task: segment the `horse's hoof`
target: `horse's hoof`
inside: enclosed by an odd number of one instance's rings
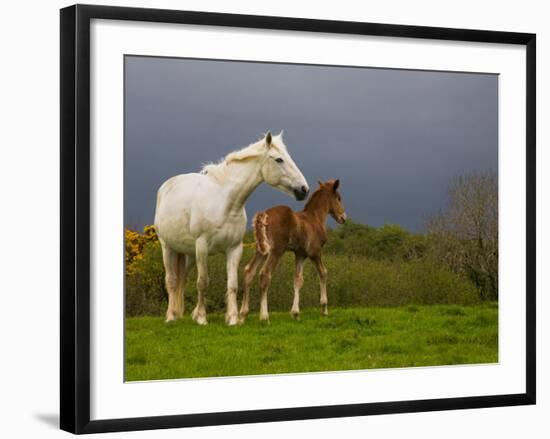
[[[295,320],[299,320],[300,318],[300,313],[295,311],[291,311],[290,313],[291,317]]]
[[[170,313],[166,315],[165,323],[173,322],[173,321],[177,320],[176,314]]]
[[[233,326],[238,324],[239,322],[239,320],[237,316],[235,315],[231,315],[233,316],[226,316],[226,318],[225,320],[227,325],[229,326]]]
[[[197,324],[202,325],[206,325],[209,323],[208,322],[205,315],[199,312],[195,309],[194,309],[192,313],[192,318]]]

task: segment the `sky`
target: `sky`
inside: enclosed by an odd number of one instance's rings
[[[340,190],[348,217],[357,222],[377,227],[387,224],[398,224],[411,231],[423,231],[427,218],[446,207],[446,186],[454,176],[475,171],[498,170],[498,76],[493,74],[400,70],[357,67],[323,66],[170,58],[125,56],[125,170],[125,225],[137,229],[153,222],[157,189],[165,180],[175,175],[199,171],[203,164],[218,160],[230,152],[254,142],[266,131],[276,134],[284,129],[284,140],[289,152],[314,190],[318,180],[341,179]],[[249,220],[256,212],[282,203],[300,211],[304,204],[263,183],[251,196],[246,205]],[[328,225],[336,226],[331,218]]]

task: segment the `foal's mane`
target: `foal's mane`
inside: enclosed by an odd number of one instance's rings
[[[304,207],[303,211],[309,210],[314,207],[321,197],[326,197],[327,193],[327,189],[324,185],[317,188],[307,201]]]
[[[203,174],[208,175],[221,182],[225,181],[227,176],[228,165],[235,162],[242,162],[253,159],[262,155],[265,153],[265,136],[262,136],[258,141],[238,150],[229,153],[216,163],[207,163],[202,166],[200,173]],[[272,141],[272,145],[277,148],[285,149],[284,143],[280,140],[280,136],[273,136]]]

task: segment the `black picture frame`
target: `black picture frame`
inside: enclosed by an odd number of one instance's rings
[[[75,5],[60,10],[60,112],[61,218],[60,359],[60,428],[73,433],[90,433],[292,420],[461,409],[535,404],[536,398],[535,241],[536,190],[535,186],[536,106],[536,34],[352,22],[167,10],[103,6]],[[526,229],[526,370],[526,392],[515,394],[341,405],[143,417],[123,419],[90,420],[90,141],[90,23],[92,19],[122,20],[315,32],[478,42],[522,45],[526,47],[526,162],[527,166]]]

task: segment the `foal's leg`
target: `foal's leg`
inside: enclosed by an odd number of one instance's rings
[[[171,249],[162,240],[161,243],[163,258],[163,262],[165,270],[165,284],[168,296],[168,307],[166,313],[166,322],[173,321],[182,316],[183,312],[183,301],[181,296],[180,298],[179,282],[179,278],[178,274],[179,270],[178,253]]]
[[[227,307],[225,320],[227,325],[233,325],[237,324],[239,320],[238,315],[237,295],[238,283],[238,269],[242,254],[243,249],[242,243],[228,250],[226,254],[227,262]]]
[[[298,318],[300,312],[299,308],[300,294],[300,290],[303,285],[303,268],[305,260],[304,256],[296,254],[295,265],[294,291],[294,298],[292,308],[290,312],[293,318]]]
[[[320,254],[312,259],[314,263],[318,273],[320,282],[320,297],[321,313],[324,315],[328,315],[328,308],[327,287],[326,285],[327,281],[327,270],[323,263]]]
[[[241,323],[245,320],[249,312],[249,299],[251,286],[255,276],[258,268],[261,263],[265,261],[265,256],[256,251],[253,258],[246,266],[244,270],[244,289],[242,302],[241,307],[239,314],[240,319]]]
[[[205,295],[209,280],[208,275],[207,259],[208,253],[208,246],[205,238],[199,238],[196,242],[196,253],[197,275],[197,289],[198,293],[197,304],[192,313],[192,318],[200,325],[206,325],[207,323],[205,305]]]
[[[260,320],[265,321],[269,320],[267,297],[269,286],[271,282],[272,274],[276,267],[279,260],[282,255],[272,252],[268,255],[267,259],[260,272],[260,288],[261,292],[260,307]]]

